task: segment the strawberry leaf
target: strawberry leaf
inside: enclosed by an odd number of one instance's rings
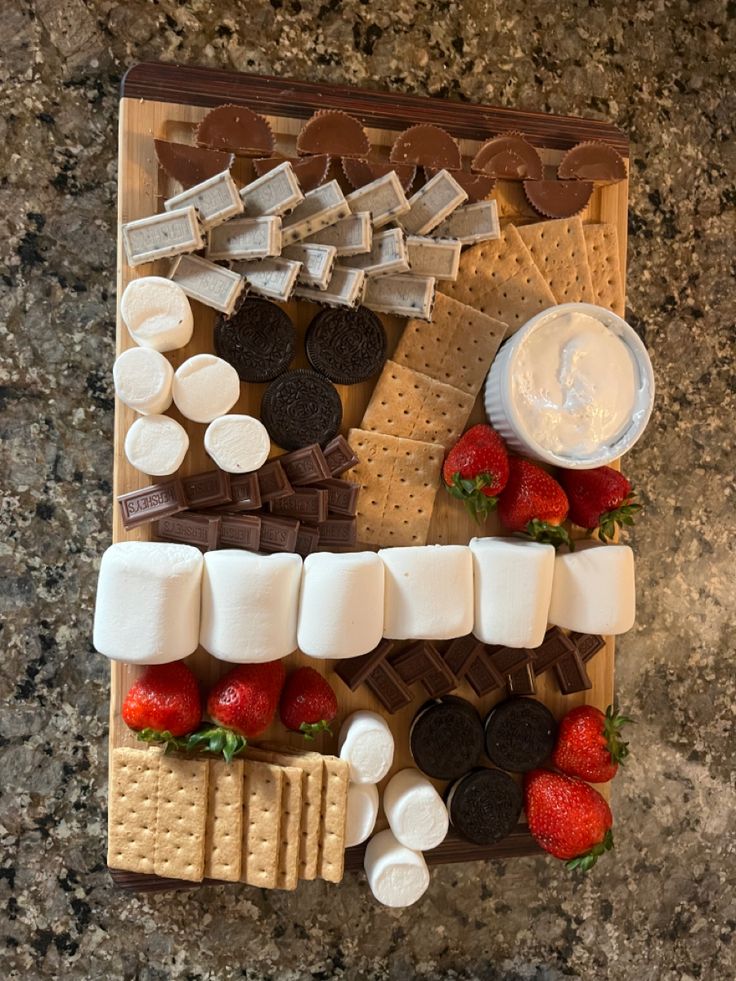
[[[318,733],[322,732],[326,732],[332,735],[332,731],[329,722],[325,720],[321,720],[315,723],[301,722],[299,730],[307,740],[313,740]]]
[[[477,475],[473,478],[462,477],[459,472],[454,472],[451,483],[445,483],[444,486],[450,495],[462,501],[471,517],[479,523],[483,523],[491,511],[496,507],[498,498],[484,493],[484,489],[494,485],[497,479],[494,474],[486,472]]]
[[[594,845],[589,851],[566,862],[566,867],[570,870],[579,870],[585,872],[589,871],[597,862],[600,857],[608,851],[612,850],[614,846],[612,831],[608,828],[602,841]]]
[[[168,730],[159,731],[151,728],[146,728],[137,732],[137,738],[142,741],[152,744],[163,744],[165,754],[174,749],[180,749],[185,748],[186,742],[186,737],[182,738],[176,737]]]
[[[560,524],[554,524],[534,518],[528,523],[525,530],[526,535],[538,542],[552,545],[557,548],[564,544],[568,546],[572,552],[574,549],[574,544],[566,528]]]
[[[237,755],[241,754],[247,747],[247,739],[229,729],[217,726],[205,726],[188,737],[184,748],[189,752],[204,752],[216,755],[222,754],[225,760],[229,763]]]
[[[628,716],[619,714],[615,706],[609,705],[605,711],[604,732],[612,762],[623,764],[629,755],[629,744],[621,738],[621,728],[627,724],[635,724],[634,720]]]

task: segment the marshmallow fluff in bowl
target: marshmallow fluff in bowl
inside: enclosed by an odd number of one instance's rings
[[[505,344],[491,369],[486,388],[486,407],[490,420],[515,450],[548,462],[573,468],[595,467],[611,461],[630,448],[642,433],[652,409],[653,379],[650,361],[642,342],[628,324],[610,311],[588,304],[565,304],[547,310],[531,320]]]

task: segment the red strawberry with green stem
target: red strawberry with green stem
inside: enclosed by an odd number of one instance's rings
[[[506,485],[509,471],[508,455],[503,439],[490,425],[479,424],[470,428],[459,440],[446,457],[443,468],[443,479],[445,487],[452,496],[462,500],[471,516],[480,524],[496,506],[499,495]]]
[[[498,512],[501,522],[509,531],[523,533],[538,541],[558,546],[564,543],[572,547],[568,532],[563,525],[568,513],[568,501],[564,490],[552,476],[531,461],[513,456],[509,460],[509,478],[499,498]]]
[[[211,688],[207,700],[207,713],[216,725],[206,726],[189,738],[187,746],[188,750],[200,750],[217,754],[222,753],[228,762],[245,749],[248,740],[261,735],[273,721],[286,674],[281,660],[262,663],[240,664],[229,671]]]
[[[306,666],[297,669],[289,675],[282,693],[279,709],[281,720],[287,729],[302,732],[307,739],[313,739],[316,734],[322,731],[331,732],[329,724],[337,715],[337,701],[334,691],[325,679],[312,667]]]
[[[633,721],[627,716],[618,714],[612,706],[608,707],[605,714],[595,707],[586,705],[572,709],[560,722],[552,761],[559,770],[570,776],[575,776],[592,783],[602,783],[610,781],[616,774],[619,764],[624,762],[629,753],[628,743],[622,739],[621,730],[624,725]]]
[[[619,525],[632,525],[636,514],[642,506],[634,501],[635,495],[630,482],[624,475],[607,465],[589,470],[558,470],[557,478],[567,493],[570,506],[570,518],[575,524],[592,532],[597,528],[599,538],[604,542],[613,538]]]
[[[128,691],[121,709],[122,717],[127,726],[138,733],[138,738],[147,742],[164,744],[167,749],[180,746],[180,738],[192,732],[199,726],[202,716],[202,702],[198,680],[189,668],[181,661],[148,667]]]
[[[559,774],[546,770],[538,769],[526,774],[524,781],[525,809],[529,830],[539,845],[546,851],[558,858],[565,860],[568,868],[588,871],[605,852],[613,848],[612,815],[608,804],[599,792],[580,779]]]

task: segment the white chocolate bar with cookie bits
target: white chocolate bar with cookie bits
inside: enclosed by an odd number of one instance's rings
[[[322,290],[326,289],[332,275],[335,264],[337,253],[336,248],[331,245],[315,244],[307,242],[302,242],[287,247],[282,250],[282,257],[301,263],[301,267],[297,279],[299,286],[313,287]]]
[[[191,206],[196,208],[202,225],[207,230],[243,212],[243,204],[234,181],[228,170],[223,172],[201,182],[166,200],[164,204],[165,211],[173,211],[183,207]]]
[[[497,204],[495,200],[482,201],[459,207],[432,232],[433,237],[445,239],[455,239],[463,245],[468,245],[500,238],[500,226],[498,217]]]
[[[363,270],[352,269],[340,266],[335,266],[332,276],[325,290],[297,285],[294,291],[294,296],[302,299],[311,300],[329,306],[336,306],[353,308],[359,305],[362,299],[367,281]]]
[[[380,228],[409,211],[409,205],[401,183],[395,171],[392,171],[349,194],[346,199],[350,209],[354,213],[370,211],[374,228]]]
[[[375,311],[400,316],[425,320],[430,320],[435,296],[435,281],[433,277],[423,277],[406,274],[371,277],[366,282],[366,289],[363,302],[366,307]]]
[[[296,243],[348,216],[350,209],[337,181],[333,180],[308,192],[301,203],[284,221],[282,232],[284,246]]]
[[[239,298],[246,286],[245,280],[236,272],[195,255],[183,255],[177,260],[170,274],[169,278],[183,289],[187,296],[228,315],[232,313]]]
[[[290,162],[285,161],[247,185],[240,190],[240,195],[248,217],[281,216],[288,214],[305,199]]]
[[[436,280],[453,281],[457,279],[462,244],[457,240],[443,239],[420,236],[407,236],[406,243],[411,275],[424,276],[433,276]]]
[[[441,170],[409,199],[410,210],[398,219],[398,223],[406,230],[407,234],[424,235],[432,231],[460,205],[467,200],[467,194],[447,170]]]
[[[208,258],[215,260],[242,259],[247,260],[278,256],[281,250],[281,218],[276,216],[257,218],[237,218],[209,230],[206,254]]]
[[[302,265],[300,262],[278,257],[247,262],[233,263],[233,269],[244,276],[252,294],[270,299],[285,302],[291,297]]]
[[[370,212],[359,212],[350,215],[330,226],[310,236],[305,242],[310,243],[329,245],[335,247],[338,256],[351,256],[369,252],[372,242],[372,228]]]
[[[173,211],[160,213],[126,223],[122,227],[121,232],[129,264],[134,267],[158,259],[195,251],[203,247],[203,240],[195,207],[186,207]]]
[[[390,228],[375,234],[370,252],[364,255],[357,255],[344,259],[344,264],[350,267],[363,269],[367,277],[372,277],[405,272],[410,270],[404,234],[400,228]]]

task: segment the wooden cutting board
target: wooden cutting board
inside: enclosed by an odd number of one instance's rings
[[[617,128],[603,122],[288,80],[161,64],[138,64],[123,79],[120,107],[118,201],[119,225],[163,210],[163,201],[181,188],[158,167],[153,138],[193,143],[193,130],[208,108],[225,102],[245,105],[267,116],[276,136],[277,150],[291,156],[302,121],[318,108],[340,108],[364,121],[373,146],[388,147],[403,128],[422,122],[440,124],[458,139],[464,157],[472,156],[483,140],[501,131],[517,129],[538,147],[545,164],[557,163],[565,150],[581,140],[605,140],[628,159],[628,140]],[[286,660],[287,668],[306,662],[328,675],[338,696],[339,720],[360,707],[383,713],[389,721],[397,742],[393,772],[412,764],[407,740],[411,718],[425,699],[418,689],[413,703],[391,717],[364,687],[352,694],[325,664],[296,652]],[[588,666],[593,688],[578,695],[562,697],[549,674],[537,679],[537,695],[558,717],[578,704],[589,703],[604,709],[613,699],[614,644],[611,638]],[[495,846],[479,848],[453,835],[426,857],[430,864],[535,853],[537,847],[521,825],[514,835]],[[430,530],[429,542],[466,544],[473,535],[499,533],[494,516],[480,530],[449,495],[439,493]],[[626,266],[628,180],[595,191],[583,220],[617,225],[623,271]],[[140,745],[121,720],[120,710],[125,694],[142,668],[111,662],[110,748]],[[115,416],[114,497],[152,482],[128,464],[123,451],[124,437],[136,414],[116,400]],[[175,368],[192,355],[213,350],[212,336],[216,313],[194,301],[195,331],[189,346],[167,355]],[[502,182],[495,192],[501,218],[519,223],[539,220],[524,198],[520,185]],[[343,432],[359,424],[374,384],[373,380],[352,386],[337,386],[343,403]],[[187,429],[191,445],[180,474],[195,473],[213,467],[203,450],[204,426],[182,418],[173,406],[169,413]],[[142,275],[168,275],[171,259],[131,269],[118,235],[117,296],[132,278]],[[188,884],[113,870],[113,878],[120,886],[147,890],[182,887]],[[228,668],[201,648],[187,660],[203,683],[211,683]],[[258,415],[264,385],[242,384],[241,397],[233,411]],[[302,336],[317,307],[304,301],[284,304]],[[151,526],[125,532],[116,501],[113,510],[113,541],[150,538]],[[274,723],[263,739],[300,745],[303,738]],[[483,715],[498,699],[498,695],[480,699],[463,683],[456,693],[473,701]],[[403,329],[403,319],[383,316],[391,353]],[[133,345],[127,330],[117,316],[117,354]],[[363,847],[347,850],[346,868],[361,868]],[[312,745],[324,752],[334,752],[337,738],[323,735]],[[232,174],[244,184],[249,178],[247,162],[237,160]],[[485,419],[479,398],[470,423]],[[301,344],[294,366],[307,365]]]

